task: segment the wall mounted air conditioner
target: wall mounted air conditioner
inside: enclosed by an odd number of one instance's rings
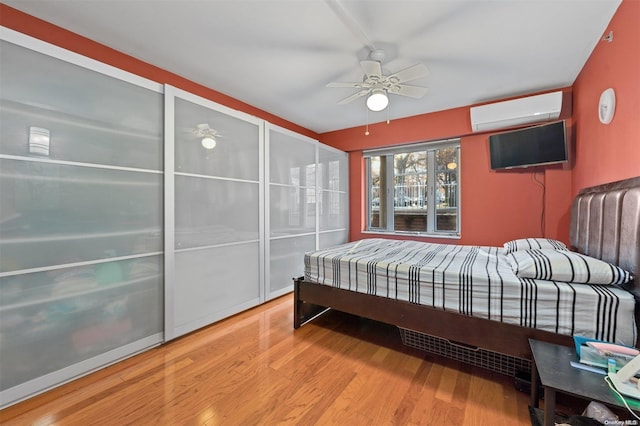
[[[484,131],[503,128],[512,127],[520,125],[554,120],[558,119],[561,111],[563,93],[559,91],[539,95],[488,104],[470,108],[471,127],[473,131]]]

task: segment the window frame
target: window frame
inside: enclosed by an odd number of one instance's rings
[[[428,237],[453,238],[461,238],[461,218],[460,151],[461,147],[460,138],[452,138],[444,140],[406,144],[362,151],[365,164],[365,206],[366,210],[365,227],[364,233],[406,235],[416,235]],[[395,207],[393,202],[383,202],[382,184],[380,188],[380,206],[385,205],[384,214],[386,221],[385,227],[372,227],[371,223],[373,207],[371,198],[372,190],[371,157],[380,157],[380,161],[385,160],[385,167],[381,167],[381,175],[385,171],[385,177],[380,179],[385,181],[385,199],[394,200],[395,182],[395,172],[394,155],[399,154],[404,154],[425,151],[427,165],[426,172],[427,176],[426,223],[426,231],[395,230]],[[435,151],[444,148],[457,148],[457,154],[455,207],[457,220],[455,230],[437,230],[437,212],[434,187],[437,181],[437,173]],[[380,211],[379,221],[383,222],[383,213]]]

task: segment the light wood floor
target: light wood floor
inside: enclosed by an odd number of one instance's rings
[[[402,346],[398,329],[333,311],[294,332],[292,325],[292,296],[288,295],[65,385],[0,412],[0,424],[9,425],[255,425],[287,424],[314,425],[530,425],[527,395],[514,389],[512,378],[427,354]]]

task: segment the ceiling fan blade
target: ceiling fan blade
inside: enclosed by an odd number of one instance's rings
[[[360,88],[362,84],[363,83],[358,83],[352,82],[354,83],[340,82],[331,82],[326,85],[326,87],[345,88]]]
[[[346,104],[366,95],[371,91],[369,89],[365,89],[359,91],[340,101],[337,103],[340,105]]]
[[[380,78],[382,73],[380,62],[371,60],[365,60],[360,62],[360,64],[367,77],[372,77],[372,76]]]
[[[397,83],[401,83],[417,79],[423,77],[428,76],[429,72],[428,68],[423,64],[417,64],[393,74],[388,77],[390,79],[397,79]]]
[[[399,95],[406,96],[418,99],[423,97],[427,93],[428,89],[424,87],[408,85],[397,85],[390,90],[390,93]]]

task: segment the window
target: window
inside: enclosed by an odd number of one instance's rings
[[[459,139],[410,145],[365,151],[367,182],[367,231],[374,231],[402,233],[406,232],[448,236],[458,236],[460,231],[459,217],[459,150],[460,144]]]

